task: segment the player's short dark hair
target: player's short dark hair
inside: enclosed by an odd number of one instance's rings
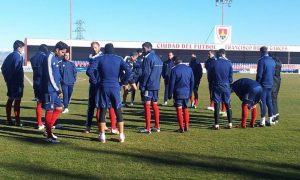
[[[210,53],[214,54],[216,53],[212,50],[209,50],[208,53]]]
[[[114,52],[114,47],[112,43],[107,43],[104,48],[104,53],[106,54],[110,54]]]
[[[150,42],[146,42],[142,44],[142,47],[146,47],[152,49],[152,44]]]
[[[91,43],[91,47],[95,44],[99,46],[100,46],[100,43],[96,41],[94,41]]]
[[[142,53],[143,52],[142,49],[139,48],[139,50],[138,48],[136,52],[138,53]]]
[[[130,56],[138,56],[138,52],[132,52],[131,51]]]
[[[55,49],[63,50],[64,49],[68,49],[68,45],[65,43],[61,41],[60,41],[55,45]]]
[[[216,53],[217,58],[221,57],[221,56],[226,54],[226,50],[224,49],[219,49]]]
[[[219,55],[225,55],[226,54],[226,50],[224,49],[219,49],[218,52]]]
[[[48,53],[48,46],[45,44],[41,44],[38,49],[40,49],[38,50],[46,54]]]
[[[266,46],[262,46],[260,49],[261,54],[267,54],[268,52],[268,48]]]
[[[22,41],[18,40],[16,40],[13,45],[14,50],[16,50],[20,47],[24,47],[25,45]]]
[[[173,64],[177,64],[182,63],[182,60],[177,56],[173,56],[172,61],[175,63]]]

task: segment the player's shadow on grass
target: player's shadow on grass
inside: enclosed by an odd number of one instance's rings
[[[75,98],[71,98],[71,102],[74,101],[80,101],[83,102],[81,101],[86,102],[89,100],[87,99],[83,99]]]
[[[21,141],[32,144],[44,144],[47,142],[42,139],[44,139],[42,133],[43,135],[43,132],[33,131],[35,130],[26,129],[18,127],[12,127],[6,126],[8,127],[1,127],[0,134],[0,136],[8,138],[12,138],[16,140]],[[36,137],[30,136],[27,134],[36,135],[40,137]],[[27,135],[24,135],[25,134]]]
[[[27,109],[35,109],[35,107],[32,107],[32,106],[24,106],[21,101],[21,113],[22,113],[22,110],[25,110],[26,109],[27,110]],[[2,108],[5,108],[7,106],[2,104],[0,105],[0,109],[2,107]],[[12,108],[12,112],[13,112],[13,108]],[[12,106],[12,107],[14,107]]]
[[[89,104],[86,102],[77,102],[71,101],[70,104],[77,105],[83,105],[87,106]]]
[[[98,174],[97,176],[89,174],[85,174],[76,172],[75,171],[65,170],[57,168],[44,166],[44,164],[40,165],[37,163],[29,163],[31,164],[25,163],[16,163],[0,162],[0,166],[6,170],[12,173],[18,172],[22,174],[28,174],[32,175],[33,174],[37,174],[40,178],[40,176],[47,177],[53,177],[53,179],[90,179],[92,180],[105,179],[105,178]],[[16,176],[14,177],[19,177],[20,179],[20,176]]]
[[[128,149],[127,152],[123,150],[121,151],[110,149],[111,150],[97,149],[91,149],[84,147],[76,147],[81,151],[92,152],[96,154],[102,155],[104,154],[113,155],[118,158],[129,157],[135,162],[139,162],[144,163],[151,164],[154,166],[166,166],[170,168],[177,168],[190,169],[202,171],[206,171],[210,173],[222,173],[227,176],[231,174],[252,179],[258,178],[261,179],[298,179],[300,176],[300,166],[282,163],[269,162],[254,160],[243,159],[223,157],[217,156],[212,156],[200,154],[195,154],[180,152],[156,152],[147,150],[146,152],[139,149]]]

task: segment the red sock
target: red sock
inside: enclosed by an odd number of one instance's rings
[[[53,113],[53,111],[46,111],[45,118],[45,123],[46,127],[47,137],[50,138],[52,137],[52,124],[51,126],[52,122],[51,124]]]
[[[97,108],[96,113],[96,117],[97,123],[98,125],[100,121],[100,117],[101,113],[100,108]]]
[[[7,121],[11,122],[12,121],[11,117],[11,113],[12,105],[13,101],[11,100],[7,100],[6,107],[6,111]]]
[[[150,130],[150,126],[151,116],[150,108],[150,104],[144,104],[145,114],[146,128],[148,130]]]
[[[210,103],[210,107],[213,107],[214,109],[214,103],[211,99]]]
[[[177,116],[178,124],[180,129],[184,129],[183,126],[183,115],[182,108],[178,108],[177,106],[176,110],[177,112]]]
[[[38,126],[42,126],[42,103],[39,101],[37,101],[36,112],[37,122]]]
[[[15,100],[14,105],[14,112],[15,116],[16,124],[20,124],[20,106],[21,100]]]
[[[153,103],[152,106],[154,113],[155,124],[155,128],[160,128],[160,113],[159,108],[157,103]]]
[[[257,115],[257,110],[256,105],[251,111],[251,119],[250,124],[252,127],[255,123]]]
[[[242,104],[242,119],[241,124],[242,126],[246,126],[247,119],[248,115],[248,105],[246,104]]]
[[[55,109],[53,112],[52,118],[51,121],[51,127],[54,125],[57,120],[59,116],[62,111],[61,109]]]
[[[222,110],[220,111],[225,112],[226,112],[226,107],[224,102],[222,102]]]
[[[112,107],[110,108],[109,109],[109,114],[111,122],[111,129],[116,129],[116,116],[115,111],[113,107]]]
[[[186,130],[189,129],[189,120],[190,120],[188,108],[184,107],[186,108],[183,108],[184,119],[185,125]]]

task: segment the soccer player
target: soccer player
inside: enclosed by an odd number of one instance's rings
[[[136,52],[132,52],[130,56],[128,56],[125,58],[125,62],[128,64],[131,71],[130,77],[128,81],[129,82],[124,82],[124,81],[123,77],[122,78],[123,80],[121,81],[123,85],[123,92],[124,90],[123,96],[123,100],[122,105],[123,107],[127,107],[128,106],[126,102],[127,96],[129,92],[133,93],[135,96],[135,92],[137,89],[136,81],[137,83],[138,81],[137,77],[138,78],[135,73],[136,65],[137,67],[136,62],[138,57],[138,53]],[[130,105],[133,105],[134,98],[131,97],[131,101]],[[122,75],[123,76],[123,72]]]
[[[94,114],[94,110],[98,101],[99,98],[98,95],[99,77],[97,70],[94,70],[90,68],[94,65],[91,64],[96,64],[98,63],[93,61],[95,61],[95,58],[99,57],[102,53],[100,50],[100,44],[97,42],[92,42],[91,44],[92,54],[89,55],[89,66],[86,72],[86,73],[89,78],[89,93],[88,91],[89,96],[88,101],[88,105],[86,121],[85,126],[84,133],[90,133],[92,122],[92,121]],[[97,121],[100,117],[100,109],[97,108],[96,117]]]
[[[182,64],[182,59],[181,61],[178,57],[174,56],[173,58],[174,64],[175,62],[175,67],[171,69],[170,76],[169,87],[168,91],[169,97],[167,98],[171,99],[173,93],[174,105],[176,109],[179,127],[178,132],[182,133],[186,131],[188,131],[189,125],[189,114],[188,110],[187,105],[189,101],[189,97],[192,96],[192,92],[194,85],[194,76],[191,68],[184,64]]]
[[[62,94],[60,83],[61,78],[59,70],[59,63],[58,65],[59,58],[62,58],[65,54],[68,48],[68,45],[61,41],[55,45],[54,51],[49,54],[43,62],[43,67],[42,86],[43,106],[46,111],[45,120],[46,130],[45,134],[47,137],[46,141],[52,143],[58,143],[59,141],[56,136],[52,133],[52,128],[59,116],[62,111],[62,106],[60,98]]]
[[[39,47],[39,51],[30,59],[31,67],[32,65],[33,75],[33,87],[34,91],[35,99],[37,103],[36,108],[37,126],[38,130],[43,130],[45,127],[42,121],[42,95],[41,88],[42,83],[43,69],[42,64],[43,66],[43,60],[47,58],[46,57],[48,53],[48,46],[44,44],[41,44]]]
[[[262,127],[266,125],[270,125],[274,124],[273,119],[273,107],[271,93],[272,95],[273,80],[275,73],[275,62],[268,54],[268,48],[264,46],[263,45],[260,49],[261,57],[258,61],[256,79],[256,81],[260,83],[263,89],[263,91],[261,99],[261,117],[260,126]],[[268,112],[269,118],[266,124],[266,111],[268,107]]]
[[[104,54],[98,57],[98,64],[97,68],[99,75],[100,81],[99,85],[100,89],[99,97],[100,95],[99,102],[101,115],[100,116],[100,123],[98,124],[99,138],[100,142],[104,143],[106,142],[105,129],[106,125],[105,124],[105,117],[107,109],[112,106],[115,110],[119,129],[119,142],[125,142],[124,128],[124,124],[121,109],[120,85],[119,83],[120,73],[125,70],[124,81],[127,82],[130,76],[130,71],[129,67],[125,61],[120,57],[114,54],[114,49],[113,44],[109,43],[105,45]]]
[[[197,108],[199,100],[198,99],[198,90],[203,73],[203,70],[200,61],[197,60],[197,57],[195,53],[194,52],[191,56],[191,60],[189,64],[189,65],[192,69],[194,76],[194,85],[193,92],[194,96],[191,96],[190,100],[191,102],[191,107],[193,108]]]
[[[99,56],[103,55],[101,51],[100,50],[100,44],[97,42],[93,42],[92,41],[91,46],[93,52],[94,53],[89,56],[89,66],[87,69],[86,73],[89,78],[90,85],[89,88],[89,93],[88,106],[86,123],[86,127],[84,131],[84,133],[90,133],[92,122],[92,121],[94,114],[94,109],[97,108],[96,114],[97,124],[97,126],[100,122],[99,123],[100,116],[99,99],[99,95],[100,77],[97,68],[99,61]],[[118,134],[119,132],[116,127],[116,117],[114,108],[110,107],[109,110],[109,114],[111,121],[111,127],[110,129],[106,127],[104,128],[114,134]]]
[[[61,84],[63,96],[63,100],[64,110],[62,113],[68,113],[69,111],[68,107],[70,102],[76,80],[77,72],[75,65],[70,59],[70,53],[68,49],[64,56],[63,60],[59,62],[60,69],[60,73],[62,78],[61,80]]]
[[[282,63],[278,57],[277,58],[275,54],[271,56],[274,60],[275,62],[275,74],[273,79],[272,94],[273,112],[274,117],[273,121],[275,121],[277,123],[279,120],[278,101],[277,100],[280,87],[281,83],[281,77],[280,75],[281,71]]]
[[[143,50],[139,49],[136,51],[138,56],[137,59],[134,64],[133,75],[134,73],[134,78],[136,86],[137,87],[141,80],[142,72],[142,68],[143,58],[142,51]],[[133,105],[134,104],[136,91],[132,91],[131,94],[131,104],[129,105]]]
[[[163,63],[162,63],[161,59],[155,52],[152,48],[152,44],[150,42],[146,42],[142,44],[143,51],[145,55],[144,58],[142,68],[143,72],[142,76],[141,85],[140,85],[143,97],[142,99],[144,104],[145,113],[146,127],[142,129],[139,130],[140,133],[151,133],[151,131],[156,132],[160,132],[160,126],[159,122],[160,120],[160,116],[158,104],[158,95],[160,87],[160,78],[161,76]],[[155,125],[151,130],[150,126],[151,116],[150,108],[151,104],[154,112]]]
[[[257,115],[257,111],[256,104],[260,101],[262,93],[262,88],[260,84],[256,81],[251,79],[245,78],[241,78],[233,83],[232,85],[232,89],[236,94],[242,102],[242,119],[241,123],[238,127],[242,128],[246,128],[246,124],[248,115],[248,109],[251,110],[251,116],[250,127],[254,127]]]
[[[20,110],[21,98],[23,97],[24,81],[23,60],[22,53],[24,49],[25,44],[21,41],[20,40],[16,40],[13,45],[14,51],[7,56],[2,65],[1,69],[7,88],[7,93],[8,99],[6,105],[6,113],[7,121],[8,125],[14,125],[13,120],[12,122],[11,112],[13,101],[14,103],[15,126],[22,126],[20,119]]]
[[[209,89],[210,101],[210,106],[206,108],[209,110],[214,111],[214,104],[212,98],[212,82],[211,82],[209,70],[212,63],[212,62],[216,60],[215,56],[213,51],[208,51],[208,58],[205,63],[206,73],[207,71],[207,77]]]
[[[231,84],[233,80],[232,75],[233,71],[231,61],[226,58],[226,53],[225,49],[219,49],[217,55],[217,60],[212,62],[212,63],[209,70],[209,74],[212,81],[212,98],[214,102],[214,114],[215,124],[213,125],[213,129],[218,130],[219,130],[219,114],[220,102],[224,102],[227,110],[228,128],[232,128],[232,112],[230,102],[230,96],[231,92],[230,85]]]
[[[174,64],[173,60],[172,59],[174,56],[173,52],[169,52],[168,55],[168,59],[165,61],[163,63],[162,76],[164,80],[165,89],[164,94],[164,103],[161,105],[167,105],[168,101],[167,101],[169,96],[168,94],[168,90],[170,75],[171,69],[173,68]]]

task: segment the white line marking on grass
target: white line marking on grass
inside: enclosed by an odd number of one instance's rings
[[[26,79],[31,86],[33,86],[33,84],[31,80],[24,74],[25,79]]]

